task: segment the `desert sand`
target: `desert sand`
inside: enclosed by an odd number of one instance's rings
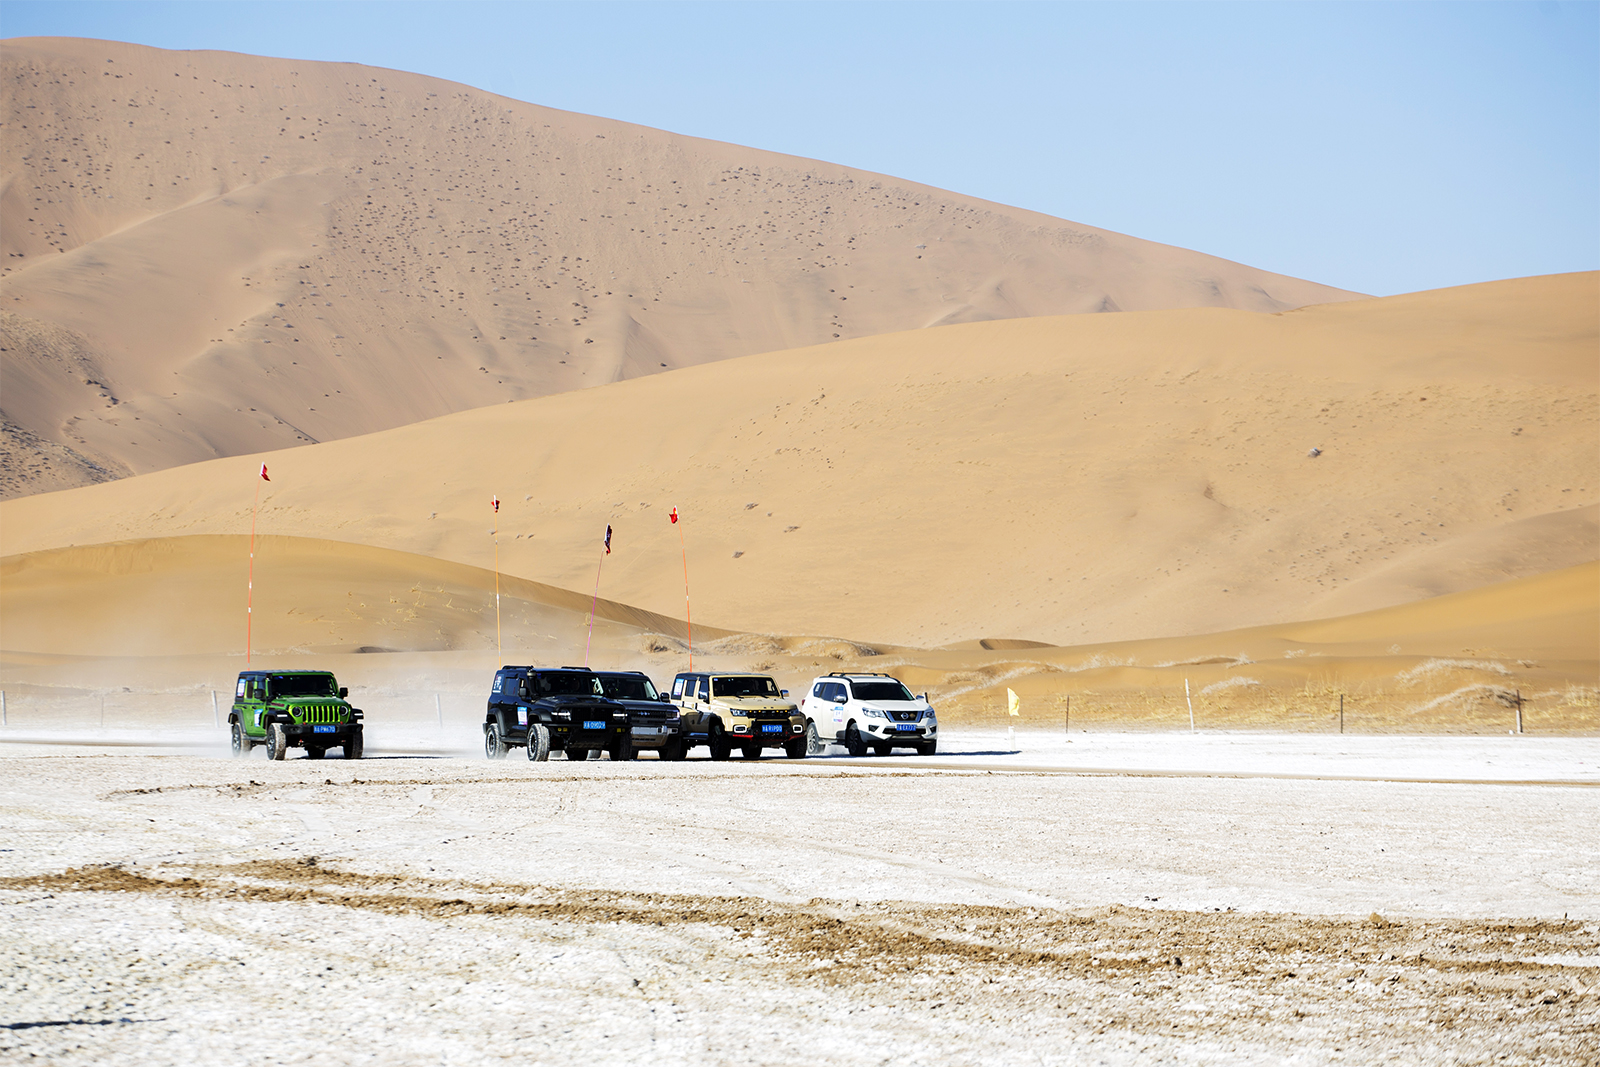
[[[1355,295],[1203,255],[826,162],[789,157],[536,106],[401,71],[210,52],[175,52],[100,41],[37,39],[0,44],[0,114],[5,144],[0,189],[0,347],[6,351],[4,494],[26,494],[229,455],[348,437],[509,400],[552,394],[735,356],[946,323],[1047,314],[1208,306],[1271,311]]]

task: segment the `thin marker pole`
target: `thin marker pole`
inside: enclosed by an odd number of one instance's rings
[[[1190,724],[1192,734],[1195,730],[1195,725],[1192,701],[1190,694],[1189,680],[1185,677],[1185,694],[1188,707]]]
[[[268,480],[266,466],[263,462],[256,485],[255,498],[252,511],[252,522],[249,552],[249,564],[247,582],[247,626],[246,659],[248,667],[251,661],[253,637],[253,567],[261,482]]]
[[[1344,732],[1344,696],[1341,692],[1339,699],[1339,732],[1342,736]]]
[[[498,565],[498,510],[500,502],[496,496],[492,496],[493,519],[492,536],[494,552],[497,658],[499,666],[504,667],[501,621],[500,575]]]
[[[689,664],[689,670],[693,671],[692,614],[690,608],[689,583],[686,554],[686,545],[683,528],[679,521],[679,517],[675,506],[671,514],[672,523],[680,525],[680,547],[683,563],[686,619],[688,638]]]
[[[442,716],[442,705],[440,695],[435,692],[436,715],[439,728],[443,727]]]
[[[592,645],[592,636],[597,605],[598,591],[605,556],[610,552],[611,527],[608,523],[604,545],[604,549],[597,567],[597,576],[592,599],[585,655],[585,668],[590,667],[590,652]]]
[[[1519,688],[1516,692],[1515,698],[1516,704],[1516,714],[1517,734],[1523,734],[1523,701],[1521,697]]]
[[[217,695],[216,690],[211,690],[211,701],[213,712],[213,719],[214,727],[220,726],[220,722]]]

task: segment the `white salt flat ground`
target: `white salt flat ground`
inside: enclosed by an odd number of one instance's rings
[[[0,1057],[61,1063],[361,1063],[982,1064],[1593,1062],[1600,931],[1600,743],[1596,739],[1023,733],[1009,754],[1004,732],[953,731],[939,757],[616,764],[444,754],[474,742],[471,730],[385,729],[363,761],[227,759],[215,729],[165,734],[195,748],[164,755],[103,743],[149,736],[35,730],[0,746],[0,877],[21,880],[0,891],[0,1022]],[[250,902],[159,893],[30,889],[30,878],[104,863],[157,878],[249,879],[254,861],[308,862],[322,870],[374,874],[396,890],[443,902],[485,886],[734,899],[849,917],[853,907],[897,900],[890,927],[915,930],[919,905],[1003,909],[1001,923],[1056,922],[1112,955],[1126,915],[1150,914],[1139,952],[1207,953],[1214,965],[1168,975],[1046,976],[991,966],[927,964],[840,979],[714,924],[669,925],[428,911],[400,914],[305,900]],[[1462,970],[1431,962],[1447,945],[1404,940],[1458,920],[1504,921],[1535,933],[1518,958],[1511,936]],[[1266,951],[1283,913],[1333,917],[1343,941]],[[1203,912],[1231,925],[1221,941],[1166,948],[1170,916]],[[1393,920],[1411,964],[1373,952],[1371,912]],[[1559,949],[1541,948],[1538,921],[1567,918]]]

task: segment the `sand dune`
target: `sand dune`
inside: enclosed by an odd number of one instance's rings
[[[260,522],[264,533],[359,543],[485,568],[492,564],[490,494],[502,497],[500,563],[506,572],[567,590],[591,587],[606,524],[617,530],[601,593],[671,618],[682,612],[681,530],[688,550],[696,614],[729,629],[923,647],[994,637],[1069,645],[1195,634],[1344,614],[1575,565],[1596,559],[1596,276],[1570,274],[1263,315],[1214,309],[984,322],[748,357],[589,390],[468,412],[373,435],[270,454]],[[0,504],[8,555],[125,539],[247,532],[258,457],[242,457]]]
[[[949,323],[1047,314],[1205,306],[1274,311],[1353,295],[1218,259],[867,172],[543,108],[438,80],[389,70],[68,39],[26,39],[0,46],[0,104],[6,136],[0,189],[6,449],[0,490],[12,496],[213,458],[367,433],[450,412],[580,388],[734,356]]]

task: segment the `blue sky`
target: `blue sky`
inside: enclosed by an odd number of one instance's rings
[[[1356,290],[1382,295],[1506,277],[1600,268],[1600,3],[1079,3],[713,3],[107,3],[6,1],[0,8],[0,36],[90,36],[178,49],[211,48],[304,59],[352,61],[449,78],[522,100],[873,170]]]

